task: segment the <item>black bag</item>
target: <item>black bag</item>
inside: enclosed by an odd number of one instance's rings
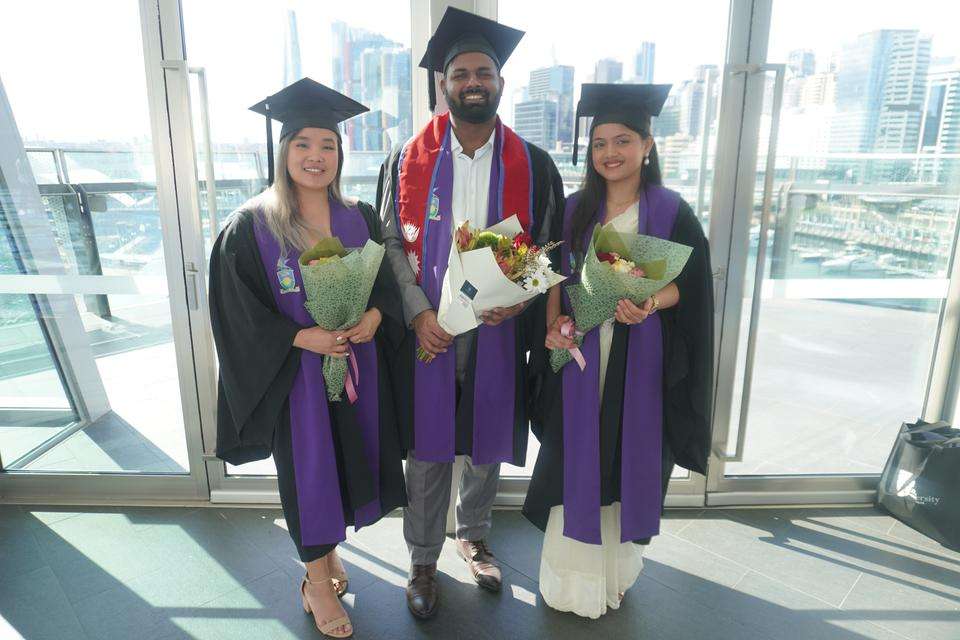
[[[920,420],[915,424],[903,424],[885,466],[878,488],[877,504],[903,523],[948,547],[960,550],[960,429],[954,428],[945,422],[929,423]]]

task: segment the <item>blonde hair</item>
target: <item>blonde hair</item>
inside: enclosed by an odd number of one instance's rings
[[[302,251],[310,246],[308,229],[299,213],[299,203],[297,195],[297,188],[287,169],[287,162],[291,140],[297,137],[295,133],[287,136],[281,141],[275,167],[274,183],[254,199],[256,207],[263,212],[263,221],[280,246],[282,256],[287,256],[291,250]],[[338,167],[334,179],[328,187],[328,197],[340,203],[353,204],[342,197],[340,181],[343,164],[343,153],[341,139],[338,133]]]

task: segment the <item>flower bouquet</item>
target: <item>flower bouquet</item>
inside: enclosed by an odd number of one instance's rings
[[[586,332],[615,317],[617,304],[620,299],[628,299],[638,305],[672,281],[680,274],[692,251],[690,247],[652,236],[618,232],[610,226],[596,225],[585,253],[580,282],[565,287],[576,324],[574,339],[579,343]],[[551,366],[557,372],[575,357],[572,350],[554,349],[551,353]]]
[[[566,278],[552,271],[548,253],[560,243],[550,243],[542,247],[533,244],[532,238],[524,232],[516,215],[484,230],[473,230],[466,221],[455,230],[448,260],[448,267],[443,281],[437,315],[439,325],[448,333],[455,336],[468,332],[481,324],[480,315],[490,309],[511,307],[530,300]],[[428,362],[431,358],[424,350],[418,348],[418,358]]]
[[[344,330],[356,325],[366,310],[370,296],[384,253],[384,246],[368,240],[362,248],[349,250],[344,248],[340,240],[335,237],[321,240],[315,246],[301,254],[299,262],[306,299],[305,307],[318,326],[330,331]],[[348,359],[324,357],[323,372],[329,401],[339,401],[346,384]],[[357,376],[356,365],[354,361],[354,380]]]

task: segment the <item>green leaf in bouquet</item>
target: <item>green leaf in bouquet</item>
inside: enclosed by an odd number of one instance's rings
[[[595,228],[592,245],[595,252],[615,253],[628,260],[634,260],[630,252],[629,241],[624,237],[630,234],[623,234],[619,232],[611,225],[599,225]]]
[[[639,263],[640,268],[646,273],[645,278],[653,280],[663,280],[665,277],[667,269],[667,263],[666,259],[658,259],[660,260],[655,260]]]
[[[324,238],[319,241],[311,248],[301,254],[299,261],[301,265],[307,265],[312,260],[336,257],[342,258],[348,255],[347,251],[343,246],[339,238],[335,237]]]
[[[579,284],[569,285],[566,289],[578,331],[587,332],[615,316],[617,302],[625,297],[638,305],[675,279],[683,269],[692,251],[691,247],[652,236],[623,233],[601,228],[598,224],[594,231],[591,244],[586,253]],[[598,251],[617,253],[641,265],[648,277],[639,277],[626,273],[617,273],[609,263],[600,261],[596,255]],[[565,350],[551,352],[551,364],[556,372],[571,360],[570,354]]]
[[[323,250],[337,251],[337,245],[342,253],[335,261],[312,265],[304,264],[301,256],[301,273],[306,296],[305,307],[318,326],[331,331],[349,328],[357,324],[366,310],[375,280],[384,255],[384,247],[370,240],[360,249],[344,250],[338,238],[335,243],[328,243]],[[340,400],[344,386],[347,364],[345,360],[325,357],[323,368],[328,397],[332,401]]]

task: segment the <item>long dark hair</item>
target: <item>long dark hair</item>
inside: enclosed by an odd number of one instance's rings
[[[606,181],[594,168],[592,156],[592,135],[597,124],[595,119],[590,128],[585,162],[586,172],[571,223],[573,253],[583,253],[583,236],[588,227],[592,225],[595,217],[606,197]],[[654,142],[649,153],[649,164],[642,164],[640,186],[641,190],[650,184],[662,185],[662,178],[656,145]],[[640,128],[628,123],[619,123],[639,134],[644,141],[652,136],[648,119]]]

